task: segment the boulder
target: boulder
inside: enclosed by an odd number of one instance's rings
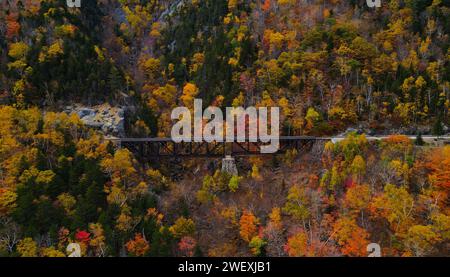
[[[96,115],[95,114],[95,111],[93,109],[87,108],[81,108],[81,109],[77,111],[78,116],[81,118],[92,116]]]

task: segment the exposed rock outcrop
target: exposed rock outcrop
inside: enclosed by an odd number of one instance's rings
[[[104,104],[95,106],[88,107],[81,105],[67,106],[64,111],[69,114],[77,113],[80,118],[86,126],[97,129],[106,135],[118,137],[125,137],[125,114],[126,108],[120,107],[113,107],[108,104]]]

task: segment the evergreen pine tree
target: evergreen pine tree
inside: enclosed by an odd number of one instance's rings
[[[434,124],[432,132],[433,132],[433,135],[440,136],[444,134],[442,118],[440,114],[436,119],[436,120]]]
[[[422,137],[422,133],[421,135],[420,131],[415,141],[415,144],[419,146],[423,146],[425,143]]]

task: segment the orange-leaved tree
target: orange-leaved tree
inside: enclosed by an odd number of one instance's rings
[[[256,235],[258,230],[257,226],[259,222],[258,218],[251,212],[249,211],[244,211],[243,215],[241,217],[239,222],[240,226],[240,232],[241,238],[247,242],[250,242],[252,238]]]

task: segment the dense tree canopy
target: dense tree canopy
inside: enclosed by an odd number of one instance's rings
[[[448,131],[450,104],[450,3],[446,0],[388,0],[378,9],[370,9],[363,0],[344,1],[240,0],[156,0],[84,1],[81,8],[68,8],[65,0],[10,0],[0,3],[0,256],[57,257],[68,255],[66,248],[71,243],[79,243],[82,256],[367,256],[366,246],[372,242],[380,244],[383,255],[396,256],[448,255],[450,239],[450,147],[426,144],[421,137],[415,142],[403,135],[392,135],[378,142],[369,141],[364,134],[349,131],[343,141],[316,145],[303,154],[291,149],[283,156],[238,159],[239,177],[222,172],[216,161],[177,160],[140,163],[133,152],[105,140],[102,132],[87,127],[76,113],[61,112],[74,102],[89,106],[107,102],[114,106],[129,106],[124,132],[131,137],[170,137],[172,108],[179,106],[193,107],[193,99],[202,98],[205,104],[223,109],[228,106],[280,106],[282,135],[302,135],[325,136],[340,134],[350,127],[379,134],[415,133],[441,135]],[[182,176],[172,174],[179,166]]]

